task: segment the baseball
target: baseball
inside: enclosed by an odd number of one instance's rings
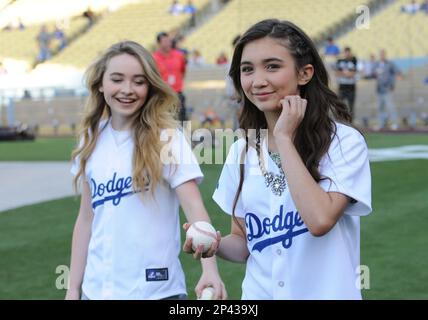
[[[189,228],[186,233],[186,238],[192,238],[192,249],[195,251],[197,247],[201,244],[204,246],[203,251],[204,252],[208,251],[214,241],[216,240],[217,236],[216,230],[214,228],[210,223],[203,221],[199,221],[192,224]]]
[[[212,300],[214,295],[214,288],[210,287],[207,287],[203,289],[201,294],[198,300]]]

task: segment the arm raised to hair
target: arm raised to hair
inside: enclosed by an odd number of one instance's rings
[[[350,200],[346,195],[336,192],[326,192],[321,187],[314,179],[309,172],[301,158],[293,142],[295,133],[304,117],[307,103],[307,101],[299,96],[287,96],[281,102],[282,111],[273,131],[275,142],[280,154],[282,165],[287,181],[292,198],[301,217],[305,223],[310,233],[315,236],[322,236],[331,230],[343,213]]]

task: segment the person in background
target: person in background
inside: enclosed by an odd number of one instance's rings
[[[183,13],[192,15],[191,16],[190,19],[190,27],[195,27],[196,25],[196,16],[197,10],[195,6],[194,5],[192,0],[189,0],[183,9]]]
[[[40,63],[50,59],[51,55],[51,51],[50,47],[52,39],[52,35],[49,33],[46,25],[42,25],[38,34],[36,38],[39,49],[39,52],[37,58],[37,62]]]
[[[336,69],[336,80],[339,86],[338,89],[339,96],[342,100],[346,102],[351,114],[352,119],[354,119],[354,108],[356,92],[357,74],[357,66],[358,62],[356,57],[353,55],[350,47],[346,47],[344,50],[344,55],[337,60],[335,71]]]
[[[425,12],[425,14],[428,14],[428,0],[424,0],[420,5],[419,9],[421,12]]]
[[[186,59],[183,53],[179,50],[173,48],[172,44],[172,40],[168,33],[164,32],[159,32],[156,38],[158,46],[158,50],[153,53],[153,57],[157,64],[160,73],[163,80],[170,85],[173,90],[178,94],[180,101],[180,106],[178,114],[178,121],[183,122],[188,120],[185,97],[183,92],[184,84],[184,79],[186,71]]]
[[[324,49],[324,55],[327,56],[333,56],[335,59],[340,53],[340,49],[334,42],[333,38],[331,37],[330,36],[327,40],[327,43]]]
[[[376,62],[375,67],[375,75],[377,84],[376,87],[378,107],[378,120],[379,128],[382,129],[386,128],[389,121],[391,130],[397,130],[399,127],[399,120],[393,96],[393,93],[395,89],[396,78],[402,78],[401,73],[394,63],[387,59],[387,55],[386,50],[382,49],[379,55],[379,61]]]
[[[368,80],[373,79],[375,79],[375,70],[376,58],[374,54],[372,53],[371,53],[369,58],[370,59],[363,62],[362,67],[363,78]]]
[[[178,0],[173,0],[173,1],[170,7],[169,8],[168,12],[172,15],[180,15],[183,11],[183,7],[179,2]]]
[[[219,65],[227,65],[228,63],[228,59],[225,53],[226,52],[221,52],[217,58],[216,60],[216,64]]]
[[[92,7],[88,7],[83,13],[82,16],[86,18],[88,22],[88,26],[91,27],[95,22],[96,16],[94,12],[91,8]]]
[[[200,67],[205,66],[205,60],[202,56],[199,50],[195,49],[193,50],[188,62],[189,67]]]
[[[58,50],[60,51],[64,49],[67,45],[67,40],[64,31],[58,26],[56,26],[53,35],[53,39],[54,39],[58,41]]]

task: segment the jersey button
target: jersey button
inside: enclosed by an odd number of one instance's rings
[[[282,253],[281,249],[277,249],[276,253],[279,255],[283,254]]]
[[[283,281],[279,281],[278,284],[281,288],[282,287],[284,286],[284,282]]]

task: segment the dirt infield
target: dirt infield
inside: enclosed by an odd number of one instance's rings
[[[7,210],[37,203],[61,198],[74,195],[72,184],[72,176],[70,172],[71,162],[0,162],[0,190],[2,190],[0,200],[0,212]],[[370,162],[389,161],[416,159],[428,159],[428,145],[407,145],[398,147],[375,149],[369,149],[369,154]]]

